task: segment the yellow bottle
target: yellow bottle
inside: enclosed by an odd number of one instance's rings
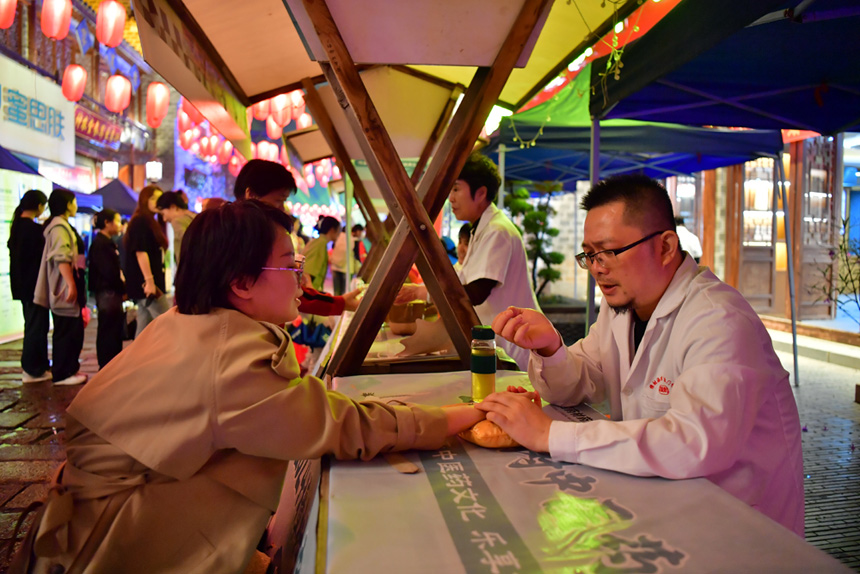
[[[472,386],[472,398],[474,402],[479,402],[495,391],[496,357],[495,335],[490,326],[481,325],[472,327],[471,358]]]

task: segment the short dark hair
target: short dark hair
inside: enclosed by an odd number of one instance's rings
[[[471,197],[474,198],[477,190],[481,187],[485,187],[487,191],[486,197],[489,202],[493,203],[497,196],[501,180],[496,164],[489,158],[477,152],[470,155],[466,162],[457,179],[465,181],[469,185]]]
[[[157,209],[167,209],[171,207],[176,207],[183,210],[188,209],[188,205],[180,193],[175,191],[163,192],[156,201],[156,205]]]
[[[611,177],[596,184],[584,197],[581,202],[581,207],[586,211],[614,202],[621,201],[624,205],[624,221],[629,225],[636,226],[647,232],[675,230],[674,213],[673,207],[667,191],[660,183],[649,177],[639,174],[629,174]]]
[[[360,231],[364,231],[365,227],[361,224],[360,223],[356,223],[356,224],[352,226],[351,231],[352,232]]]
[[[110,208],[106,208],[96,214],[94,224],[95,228],[100,230],[105,228],[106,224],[113,221],[118,213],[118,212]]]
[[[187,229],[182,242],[182,257],[179,264],[175,284],[175,295],[178,311],[184,314],[205,314],[217,307],[230,308],[228,296],[233,281],[244,279],[254,281],[258,278],[270,255],[280,227],[290,233],[290,219],[283,211],[255,199],[232,203],[226,203],[214,209],[206,210],[196,216]]]
[[[328,233],[331,229],[340,229],[340,222],[336,218],[329,216],[324,216],[317,223],[316,227],[320,235],[324,235]]]
[[[252,159],[243,166],[235,181],[234,188],[234,197],[240,201],[246,198],[246,190],[251,190],[255,198],[262,198],[277,190],[286,189],[293,193],[296,189],[296,184],[293,175],[281,164],[265,160]]]
[[[464,240],[469,244],[471,237],[471,224],[467,222],[460,227],[458,234],[458,240]]]

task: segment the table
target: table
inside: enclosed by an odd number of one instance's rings
[[[418,474],[401,474],[381,457],[365,463],[333,461],[323,472],[319,501],[319,531],[317,541],[312,538],[317,525],[309,524],[300,572],[363,573],[418,573],[601,572],[630,574],[652,572],[851,572],[847,567],[704,479],[675,481],[635,477],[574,464],[560,463],[524,449],[487,450],[456,439],[441,451],[404,454],[421,469]],[[469,372],[398,375],[365,375],[333,379],[333,388],[355,398],[404,399],[439,405],[453,403],[469,391]],[[588,407],[563,411],[547,406],[556,418],[585,420],[600,415]],[[524,372],[500,372],[498,386],[529,383]]]

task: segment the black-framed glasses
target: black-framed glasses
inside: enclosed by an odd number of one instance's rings
[[[262,267],[261,270],[284,271],[291,271],[296,273],[297,279],[299,284],[301,284],[303,274],[305,258],[300,255],[296,255],[295,260],[295,267]]]
[[[621,248],[604,250],[591,254],[583,252],[574,256],[580,267],[587,270],[592,263],[596,262],[603,267],[611,267],[615,262],[617,256],[639,245],[652,238],[666,232],[664,231],[658,231],[648,235],[637,241]]]

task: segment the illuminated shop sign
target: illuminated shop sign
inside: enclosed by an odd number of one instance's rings
[[[80,106],[76,106],[75,111],[75,132],[78,136],[113,148],[118,149],[122,132],[121,126],[91,111]]]

